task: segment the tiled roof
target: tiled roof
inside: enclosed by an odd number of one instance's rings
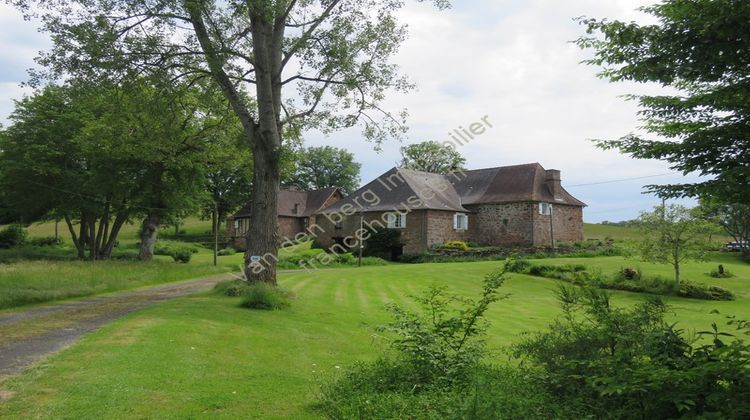
[[[419,210],[424,209],[458,211],[467,211],[464,205],[531,201],[556,203],[574,206],[586,206],[560,187],[556,197],[549,186],[547,180],[547,171],[538,163],[463,171],[444,175],[417,171],[401,168],[393,168],[345,198],[324,209],[324,213],[333,213],[342,211],[342,207],[348,204],[360,211],[385,211],[401,209]]]

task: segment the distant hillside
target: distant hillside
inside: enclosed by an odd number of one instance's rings
[[[598,239],[611,238],[616,240],[633,239],[640,239],[642,236],[638,229],[631,227],[612,225],[604,225],[600,224],[584,223],[584,237],[587,239]]]

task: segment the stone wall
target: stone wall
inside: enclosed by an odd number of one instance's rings
[[[352,239],[346,244],[352,247],[357,245],[354,238],[360,226],[360,214],[349,216],[328,215],[320,214],[316,216],[316,223],[307,230],[317,237],[317,241],[325,248],[330,248],[338,241],[348,237]],[[425,251],[425,234],[427,227],[427,211],[417,210],[406,214],[406,227],[397,230],[401,231],[401,241],[404,246],[403,253],[417,253]],[[377,230],[387,229],[386,212],[366,212],[363,217],[363,225],[366,230],[369,226]],[[340,228],[336,229],[336,223],[340,219]]]
[[[579,241],[583,240],[583,208],[581,207],[553,204],[552,214],[553,222],[550,226],[550,215],[540,215],[538,209],[538,203],[537,207],[533,213],[534,221],[534,226],[533,245],[539,247],[550,247],[552,243],[551,237],[553,234],[555,243],[564,242]]]
[[[465,207],[473,212],[469,216],[469,236],[471,241],[484,245],[497,246],[530,246],[533,241],[532,211],[536,204],[526,202],[518,203],[494,204],[484,204]]]
[[[449,241],[472,241],[470,232],[476,221],[470,213],[465,213],[468,217],[468,224],[469,230],[458,230],[454,229],[454,216],[457,212],[451,211],[428,210],[427,213],[427,239],[426,248],[441,245]]]

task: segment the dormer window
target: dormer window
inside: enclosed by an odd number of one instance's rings
[[[299,210],[300,206],[297,202],[295,205],[294,203],[293,213],[294,215],[298,215],[300,214]]]

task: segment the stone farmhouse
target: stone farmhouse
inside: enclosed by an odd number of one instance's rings
[[[278,196],[278,214],[279,236],[281,243],[287,238],[293,238],[297,235],[306,231],[314,221],[314,216],[324,208],[330,206],[343,197],[343,192],[339,189],[334,187],[311,191],[302,191],[294,187],[280,189]],[[235,214],[227,218],[227,235],[230,245],[239,250],[246,250],[245,236],[249,228],[250,222],[250,204],[247,204]]]
[[[401,231],[402,249],[393,252],[395,256],[401,253],[419,253],[449,241],[475,242],[482,245],[517,247],[549,247],[558,242],[583,240],[583,209],[586,205],[567,192],[561,185],[560,170],[546,170],[538,163],[464,171],[444,175],[397,168],[393,168],[347,197],[337,200],[317,213],[314,229],[309,230],[326,249],[338,244],[348,248],[354,248],[363,234],[360,229],[397,229]]]

